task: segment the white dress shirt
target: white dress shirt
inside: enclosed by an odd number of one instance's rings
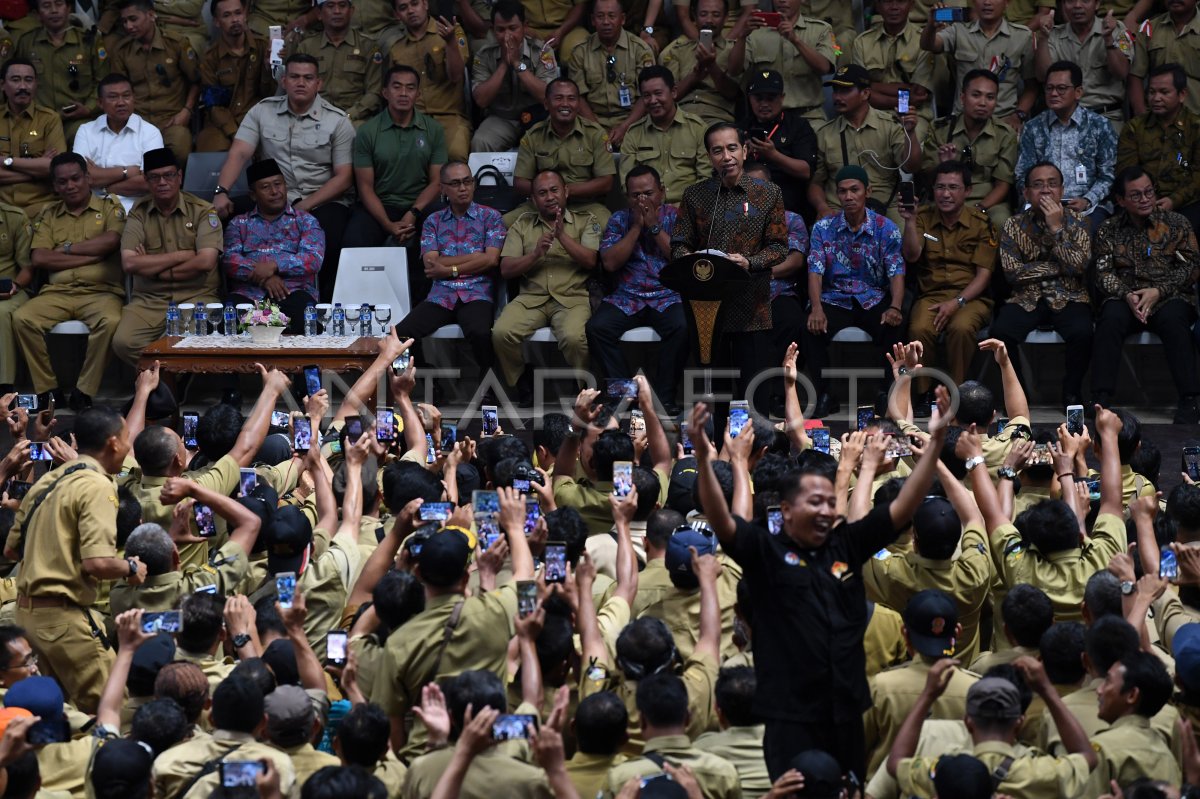
[[[126,125],[117,133],[108,126],[106,114],[81,126],[77,132],[74,143],[74,151],[101,167],[114,167],[141,166],[144,152],[164,147],[162,135],[159,129],[136,114],[131,115]],[[120,201],[128,214],[137,198],[111,194]],[[95,192],[100,195],[107,194],[106,190],[97,188]]]

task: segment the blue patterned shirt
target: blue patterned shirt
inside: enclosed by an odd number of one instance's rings
[[[273,260],[277,264],[278,272],[289,294],[299,291],[308,293],[313,299],[318,296],[317,277],[325,254],[325,234],[314,216],[305,211],[295,209],[290,202],[279,217],[269,221],[261,216],[257,207],[230,220],[224,232],[224,252],[225,272],[229,282],[229,292],[257,301],[265,296],[264,289],[250,280],[255,264],[264,260]]]
[[[502,249],[507,230],[499,212],[489,207],[471,203],[463,216],[457,218],[449,206],[427,217],[423,222],[420,246],[422,258],[427,252],[438,252],[441,256],[450,257],[482,253],[488,248]],[[494,301],[492,276],[486,272],[453,279],[434,280],[427,300],[452,311],[459,302]]]
[[[809,234],[803,219],[800,215],[790,211],[785,211],[785,215],[788,233],[788,243],[789,257],[792,251],[804,253],[808,250],[809,240]],[[778,279],[772,278],[770,282],[770,296],[772,301],[782,296],[796,296],[795,278],[785,279]]]
[[[669,261],[668,254],[660,251],[653,237],[644,229],[623,269],[616,273],[617,289],[603,299],[628,315],[632,315],[648,307],[655,311],[660,312],[681,301],[679,294],[664,287],[657,276]],[[600,246],[601,253],[619,243],[631,229],[631,215],[629,209],[621,209],[610,218],[603,234]],[[658,219],[663,231],[670,237],[673,232],[678,216],[678,209],[668,203],[659,207]]]
[[[1063,197],[1067,199],[1082,198],[1089,202],[1088,213],[1106,198],[1113,184],[1118,142],[1118,137],[1107,119],[1094,112],[1078,106],[1066,125],[1060,123],[1056,114],[1048,109],[1028,122],[1021,132],[1016,171],[1019,191],[1023,192],[1026,173],[1033,164],[1045,160],[1055,163],[1063,175]]]
[[[871,308],[880,303],[889,287],[890,278],[905,274],[905,264],[901,253],[902,237],[899,228],[887,218],[867,208],[864,222],[858,231],[851,231],[846,221],[844,212],[820,220],[814,225],[808,257],[808,273],[824,275],[820,302],[852,310],[855,302],[862,308]]]

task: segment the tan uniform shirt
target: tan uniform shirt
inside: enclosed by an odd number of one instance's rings
[[[879,22],[854,40],[850,50],[850,63],[858,64],[867,69],[874,83],[912,83],[933,91],[934,55],[920,48],[921,27],[910,21],[897,35],[891,36],[885,30],[883,24]],[[914,102],[913,107],[919,115],[932,121],[932,103],[918,106]]]
[[[148,577],[141,586],[132,586],[123,581],[113,585],[109,596],[111,614],[114,618],[125,610],[140,608],[149,611],[163,611],[179,607],[180,600],[207,587],[215,587],[218,594],[228,596],[234,594],[244,578],[248,568],[248,558],[241,546],[234,542],[227,542],[218,552],[220,564],[214,567],[207,564],[200,566],[190,565],[182,566],[180,570]]]
[[[994,116],[986,121],[979,135],[972,141],[968,136],[960,114],[954,114],[933,124],[924,146],[922,163],[926,166],[939,164],[938,146],[952,141],[960,149],[956,157],[969,163],[972,169],[972,184],[968,193],[967,204],[972,205],[979,202],[992,190],[994,181],[1015,185],[1015,169],[1018,153],[1018,142],[1016,134],[1008,125]]]
[[[465,114],[464,84],[465,75],[452,76],[449,71],[447,54],[450,47],[458,48],[464,66],[470,65],[469,50],[465,35],[460,28],[456,28],[454,41],[448,42],[438,33],[436,21],[431,17],[428,21],[425,29],[417,36],[410,32],[392,44],[387,56],[388,65],[403,64],[411,66],[420,73],[420,99],[417,108],[430,115]]]
[[[14,113],[8,103],[0,103],[0,160],[11,155],[14,159],[44,157],[48,151],[67,152],[63,125],[57,112],[33,103],[20,113]],[[28,179],[21,182],[0,187],[0,201],[22,208],[27,214],[36,215],[44,205],[55,199],[48,177],[44,179]]]
[[[207,122],[232,137],[250,108],[262,99],[275,93],[276,87],[269,61],[269,42],[248,32],[248,40],[243,52],[238,54],[228,48],[220,39],[206,51],[199,66],[200,78],[204,88],[217,87],[230,95],[226,104],[209,106],[207,110]]]
[[[544,771],[539,767],[512,757],[495,747],[486,750],[472,761],[458,794],[459,799],[492,799],[497,796],[514,797],[518,799],[548,799],[553,795]],[[442,773],[447,769],[454,752],[451,746],[422,755],[413,761],[406,773],[401,791],[401,799],[429,799]]]
[[[661,619],[672,632],[677,650],[681,658],[686,659],[691,656],[699,636],[700,600],[699,588],[688,590],[677,588],[671,581],[663,558],[657,558],[649,561],[639,576],[638,589],[632,609],[634,618],[649,616]],[[737,585],[742,576],[742,569],[730,559],[722,557],[723,570],[717,581],[718,597],[722,615],[722,631],[720,652],[723,657],[735,654],[737,650],[733,642],[734,606],[737,600]]]
[[[898,179],[895,169],[908,159],[908,138],[903,127],[891,117],[876,109],[870,107],[861,127],[856,128],[841,114],[816,129],[819,157],[812,176],[812,184],[825,186],[826,201],[830,208],[840,210],[841,206],[837,198],[834,178],[839,170],[848,163],[862,166],[869,175],[871,198],[889,205]],[[870,150],[878,155],[878,160],[863,154]]]
[[[374,40],[359,30],[350,29],[344,40],[335,45],[324,32],[310,35],[296,45],[295,52],[310,55],[317,59],[322,80],[321,94],[328,101],[345,112],[352,121],[363,121],[378,112],[383,106],[381,96],[383,54]],[[426,88],[422,81],[422,94]]]
[[[599,177],[616,175],[616,163],[607,148],[607,132],[600,124],[578,116],[565,137],[558,137],[549,120],[543,120],[529,129],[520,141],[514,176],[532,181],[542,170],[556,169],[567,184],[580,183]]]
[[[698,117],[708,124],[720,121],[733,121],[733,101],[721,95],[711,77],[706,71],[702,78],[686,96],[676,98],[677,107]],[[696,56],[697,42],[685,36],[681,36],[665,47],[659,57],[659,63],[671,71],[678,86],[684,77],[695,70],[697,61]],[[728,73],[731,44],[718,32],[714,32],[713,46],[716,52],[716,63],[719,69]]]
[[[1168,13],[1157,16],[1147,21],[1150,31],[1149,37],[1144,30],[1140,30],[1137,37],[1137,48],[1130,75],[1139,79],[1145,79],[1151,68],[1168,63],[1176,63],[1183,67],[1188,77],[1185,104],[1193,113],[1200,113],[1200,13],[1196,13],[1177,33]]]
[[[745,727],[730,727],[719,732],[709,732],[698,737],[694,742],[694,748],[722,758],[733,765],[738,773],[742,794],[746,797],[759,797],[769,792],[772,785],[764,760],[763,745],[765,724]]]
[[[149,254],[215,249],[219,253],[223,251],[223,235],[220,220],[211,204],[185,192],[181,192],[175,209],[166,215],[159,210],[150,196],[139,200],[127,219],[121,243],[121,250],[133,250],[140,246]],[[218,269],[181,281],[135,275],[133,281],[133,294],[190,296],[201,292],[215,294],[219,286]]]
[[[32,237],[32,227],[24,212],[15,206],[0,201],[0,278],[15,278],[21,270],[29,267]]]
[[[161,753],[154,761],[152,775],[156,797],[178,797],[178,792],[199,773],[204,764],[211,760],[223,757],[230,759],[249,760],[268,758],[280,772],[280,789],[284,796],[289,795],[295,782],[295,773],[290,758],[271,746],[258,742],[249,734],[218,730],[209,737],[189,739]],[[199,780],[191,791],[197,791],[205,780]],[[207,797],[214,787],[210,784],[202,795]]]
[[[991,271],[997,266],[998,237],[985,212],[969,206],[963,208],[957,221],[948,227],[943,223],[941,215],[936,206],[930,204],[921,208],[916,219],[917,229],[922,238],[923,252],[915,268],[919,297],[945,291],[963,291],[974,279],[979,269]],[[991,307],[992,301],[986,293],[978,298]]]
[[[1124,24],[1119,21],[1113,35],[1109,37],[1103,36],[1103,18],[1098,15],[1082,41],[1069,24],[1056,25],[1049,34],[1048,45],[1051,63],[1065,60],[1078,64],[1083,72],[1084,93],[1080,102],[1084,107],[1102,114],[1118,111],[1123,114],[1126,89],[1126,81],[1113,75],[1108,67],[1107,60],[1108,48],[1115,39],[1122,43],[1122,49],[1132,61],[1134,50]]]
[[[1173,753],[1153,727],[1150,719],[1137,714],[1131,714],[1118,719],[1106,730],[1092,738],[1092,745],[1097,751],[1099,762],[1091,774],[1087,796],[1099,796],[1109,790],[1110,780],[1124,786],[1140,778],[1165,781],[1173,785],[1181,784],[1182,776],[1180,765]]]
[[[696,778],[703,799],[741,799],[742,791],[737,770],[731,763],[717,756],[693,747],[686,735],[668,735],[647,740],[644,749],[644,753],[655,753],[674,766],[687,765]],[[644,757],[637,757],[613,767],[609,772],[603,795],[605,799],[614,798],[629,779],[658,773],[662,771],[658,764]]]
[[[620,179],[622,183],[635,165],[644,164],[654,167],[659,174],[666,191],[665,199],[668,203],[679,204],[686,188],[711,176],[712,170],[704,142],[705,124],[696,116],[677,108],[674,118],[664,130],[656,126],[647,114],[630,128],[621,144]]]
[[[814,71],[793,44],[784,40],[775,29],[762,28],[752,31],[746,41],[744,61],[745,74],[750,75],[757,71],[776,70],[782,74],[784,82],[784,107],[801,109],[806,117],[815,120],[824,120],[822,84],[822,75]],[[800,15],[792,27],[800,39],[834,64],[837,60],[832,28],[828,23]]]
[[[92,194],[86,208],[77,215],[68,211],[64,202],[59,200],[46,207],[34,223],[31,249],[56,250],[68,242],[79,243],[106,233],[114,232],[120,235],[125,228],[125,213],[120,203],[114,199]],[[48,273],[49,284],[42,291],[63,291],[67,292],[100,291],[124,297],[125,293],[119,250],[115,250],[99,263]]]
[[[983,762],[991,773],[1008,757],[1014,758],[1007,775],[997,789],[1000,793],[1032,799],[1055,799],[1079,795],[1087,783],[1089,768],[1086,760],[1082,754],[1073,754],[1060,758],[1042,754],[1036,750],[1031,750],[998,742],[980,742],[967,752]],[[903,795],[930,799],[934,796],[933,775],[939,756],[908,758],[900,762],[896,777]]]
[[[553,300],[566,307],[572,307],[589,301],[586,282],[591,272],[580,267],[572,260],[557,238],[542,258],[522,276],[520,292],[526,303],[543,297],[545,301]],[[501,257],[519,257],[534,251],[541,236],[553,231],[554,223],[544,221],[538,213],[525,213],[508,230]],[[591,213],[576,213],[569,210],[563,212],[564,232],[587,249],[599,250],[601,232],[600,225]]]
[[[990,39],[982,32],[979,22],[975,20],[967,23],[953,23],[937,34],[946,52],[950,54],[960,90],[962,77],[975,68],[989,69],[1001,77],[994,117],[1006,117],[1016,112],[1020,83],[1034,79],[1034,62],[1032,46],[1032,33],[1026,26],[1002,20],[996,33]],[[955,91],[955,113],[961,113],[961,91]]]
[[[129,38],[123,38],[116,47],[111,59],[110,71],[130,76],[133,86],[137,113],[160,127],[183,108],[191,86],[200,81],[199,57],[187,40],[171,32],[165,32],[160,29],[156,31],[148,46]]]
[[[82,559],[116,557],[116,514],[118,506],[115,483],[97,460],[81,454],[73,463],[87,466],[65,476],[65,467],[50,471],[35,483],[18,509],[6,543],[7,547],[18,549],[18,531],[23,532],[24,559],[17,580],[17,590],[22,595],[34,597],[61,597],[73,604],[86,607],[95,602],[97,581],[82,571]],[[40,495],[53,489],[30,523],[26,526],[26,516]]]
[[[622,29],[611,51],[600,42],[598,34],[593,33],[581,44],[576,47],[567,60],[568,72],[579,86],[580,94],[605,127],[615,124],[628,116],[639,95],[637,76],[641,70],[655,63],[654,52],[640,37]]]
[[[39,105],[58,111],[69,105],[78,104],[98,114],[97,87],[99,80],[108,74],[107,52],[101,37],[75,26],[70,26],[64,31],[62,43],[57,45],[52,42],[46,29],[42,27],[22,34],[16,45],[17,55],[29,59],[33,64],[38,78],[35,100]]]
[[[541,102],[528,93],[520,82],[515,69],[510,68],[497,94],[487,109],[487,113],[508,120],[517,120],[533,106],[542,106]],[[546,84],[560,74],[552,50],[544,50],[544,43],[539,39],[528,36],[523,41],[522,62]],[[476,87],[488,80],[496,71],[501,60],[500,44],[490,37],[485,44],[477,51],[471,65],[471,84]]]

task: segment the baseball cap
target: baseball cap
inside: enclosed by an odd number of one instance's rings
[[[693,488],[698,476],[696,457],[688,456],[676,462],[671,473],[668,488],[666,506],[686,516],[690,512],[696,508],[693,499]]]
[[[672,583],[678,588],[689,590],[699,587],[698,579],[692,569],[690,547],[694,547],[699,555],[716,554],[716,536],[690,528],[674,532],[667,541],[665,560],[665,565]]]
[[[307,516],[297,507],[289,505],[277,508],[264,532],[267,541],[268,561],[268,569],[271,574],[277,574],[283,572],[300,572],[307,550],[313,539],[312,526]]]
[[[164,420],[172,417],[178,412],[179,407],[175,397],[165,382],[160,382],[152,391],[146,400],[145,419],[150,420]],[[132,397],[124,406],[123,415],[128,416],[133,404]]]
[[[940,657],[953,655],[958,617],[957,605],[949,595],[937,589],[927,589],[916,594],[911,598],[904,609],[903,618],[908,636],[913,646],[919,653],[928,657]]]
[[[175,659],[176,645],[172,635],[160,632],[137,648],[134,652],[127,681],[131,694],[142,696],[152,696],[154,692],[154,684],[160,670]]]
[[[25,709],[42,719],[30,729],[28,736],[30,743],[38,744],[64,742],[69,739],[69,729],[64,710],[64,698],[58,683],[52,678],[44,676],[33,676],[19,681],[9,688],[4,698],[5,707],[17,707]]]
[[[436,587],[443,588],[455,584],[466,571],[471,553],[471,548],[467,538],[461,531],[454,529],[443,529],[430,537],[423,545],[417,560],[422,581]]]
[[[933,541],[957,540],[961,537],[962,529],[961,519],[951,503],[943,497],[929,497],[919,505],[913,517],[913,527],[918,536]]]
[[[956,799],[991,799],[996,788],[991,772],[983,762],[968,754],[943,755],[937,762],[933,780],[937,796],[952,797]]]
[[[1176,675],[1181,683],[1190,691],[1200,690],[1200,623],[1193,622],[1181,626],[1176,632],[1172,641],[1172,653],[1175,659]]]
[[[311,736],[314,713],[312,701],[303,688],[295,685],[281,685],[265,697],[264,708],[267,719],[267,735],[271,741],[284,746],[297,745],[305,741]]]
[[[113,796],[123,793],[132,793],[135,788],[146,784],[150,776],[154,758],[146,744],[129,739],[117,738],[106,742],[96,752],[92,765],[90,778],[93,788],[97,795]]]
[[[795,795],[819,799],[832,799],[840,794],[843,787],[843,777],[841,768],[836,759],[822,750],[810,749],[796,755],[789,763],[789,768],[800,772],[804,778],[804,787]]]
[[[762,70],[755,73],[751,79],[747,89],[747,94],[782,94],[784,90],[783,76],[776,70]]]
[[[1004,720],[1014,720],[1022,716],[1020,695],[1015,685],[1008,680],[997,677],[985,677],[974,683],[968,690],[966,704],[967,715],[973,718]]]
[[[868,88],[871,84],[871,77],[866,68],[858,64],[849,64],[838,68],[831,79],[824,82],[824,86]]]

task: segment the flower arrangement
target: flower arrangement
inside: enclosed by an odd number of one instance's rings
[[[281,312],[279,306],[265,299],[255,303],[253,309],[244,316],[242,320],[243,324],[252,327],[256,326],[271,327],[286,327],[290,321],[288,317]]]

